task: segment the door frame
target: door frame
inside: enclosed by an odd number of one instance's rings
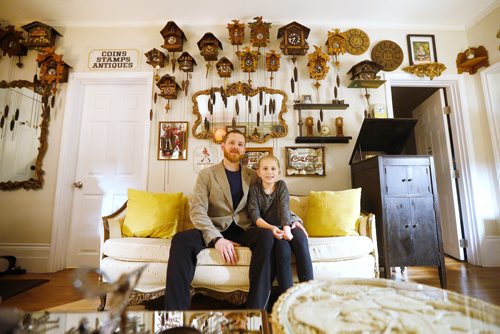
[[[484,230],[480,229],[476,213],[476,207],[472,184],[472,171],[474,168],[472,161],[474,149],[472,145],[473,138],[470,126],[470,120],[467,111],[467,103],[465,82],[463,77],[459,75],[449,74],[442,75],[432,80],[416,77],[410,74],[396,73],[386,73],[385,78],[386,82],[385,89],[388,117],[393,118],[392,92],[391,87],[428,87],[445,88],[448,100],[448,104],[452,111],[450,115],[450,124],[455,152],[457,167],[460,173],[458,180],[458,188],[464,228],[464,237],[468,240],[467,255],[468,262],[475,265],[483,265],[482,248],[482,240],[484,237]]]
[[[59,158],[55,198],[49,261],[49,271],[53,272],[64,269],[66,265],[67,237],[69,233],[72,209],[73,189],[70,185],[74,182],[76,175],[76,168],[79,144],[75,135],[80,133],[85,89],[86,85],[107,84],[111,85],[136,84],[144,84],[148,94],[152,92],[153,78],[153,72],[79,72],[69,74],[68,91],[65,107],[65,113],[61,138],[61,145]],[[150,122],[145,134],[150,138]],[[151,110],[151,100],[149,99],[147,108]],[[147,175],[144,175],[144,187],[147,183]],[[149,146],[145,151],[148,159]]]

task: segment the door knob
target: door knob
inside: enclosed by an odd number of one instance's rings
[[[80,181],[76,181],[78,182],[74,182],[73,185],[74,188],[78,188],[79,189],[83,187],[83,183]]]

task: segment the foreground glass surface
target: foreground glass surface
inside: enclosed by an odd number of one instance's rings
[[[68,333],[174,333],[173,329],[176,329],[175,333],[240,333],[265,334],[269,333],[267,317],[263,312],[256,310],[219,310],[215,311],[154,311],[126,312],[127,321],[121,324],[110,323],[109,314],[105,312],[63,313],[36,312],[32,313],[12,313],[11,318],[17,317],[15,329],[12,333],[47,333],[51,334]],[[0,326],[4,331],[7,324],[3,323],[0,316]]]

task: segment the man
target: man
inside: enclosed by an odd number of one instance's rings
[[[167,271],[165,301],[166,310],[185,310],[190,308],[190,293],[189,288],[194,276],[198,253],[208,247],[215,247],[226,264],[236,265],[238,259],[234,246],[245,246],[251,248],[252,254],[249,271],[250,288],[246,307],[252,309],[262,309],[266,307],[271,289],[271,275],[272,251],[274,242],[272,232],[266,229],[262,229],[252,226],[247,210],[247,197],[250,185],[256,182],[257,176],[254,171],[239,164],[245,152],[246,137],[236,129],[227,133],[221,145],[224,157],[222,162],[209,168],[204,169],[199,173],[191,203],[190,217],[196,229],[177,233],[172,240]]]

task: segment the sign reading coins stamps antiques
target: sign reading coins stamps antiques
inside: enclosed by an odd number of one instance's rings
[[[138,50],[132,49],[94,49],[89,52],[88,63],[88,68],[91,70],[132,70],[138,68],[139,58],[139,54]]]

